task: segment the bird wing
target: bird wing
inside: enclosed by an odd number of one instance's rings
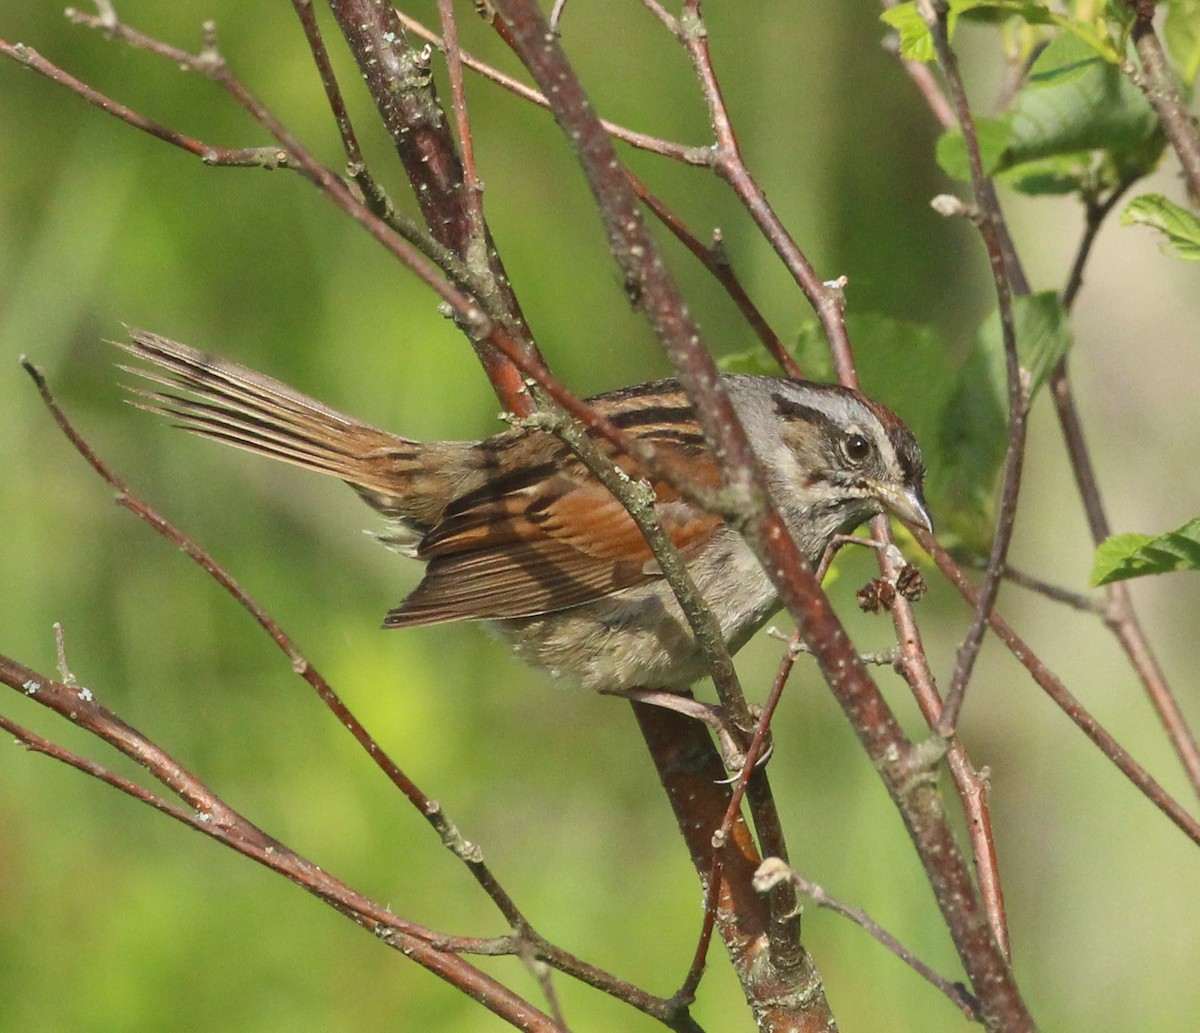
[[[456,500],[418,546],[418,556],[429,561],[422,582],[384,621],[389,628],[459,620],[527,617],[569,608],[661,576],[650,549],[632,516],[565,446],[559,445],[543,465],[520,469]],[[664,531],[683,554],[695,553],[722,524],[722,519],[687,502],[665,482],[652,482]],[[678,431],[654,446],[680,471],[699,486],[715,487],[719,477],[696,428],[695,437],[680,445]],[[644,475],[633,459],[621,453],[614,460],[632,478]]]

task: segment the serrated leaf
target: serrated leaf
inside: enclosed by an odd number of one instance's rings
[[[1179,257],[1193,261],[1200,260],[1200,220],[1191,212],[1157,194],[1146,194],[1133,199],[1122,213],[1120,221],[1122,226],[1137,225],[1148,226],[1161,232]]]
[[[918,10],[915,0],[909,0],[882,12],[880,19],[896,30],[899,36],[900,56],[905,59],[926,63],[934,60],[936,55],[932,37],[926,24]]]
[[[1200,72],[1200,0],[1169,0],[1164,29],[1164,34],[1170,54],[1182,81],[1186,84],[1191,84]]]
[[[1110,537],[1098,547],[1091,576],[1093,587],[1135,577],[1181,570],[1200,570],[1200,517],[1195,517],[1177,530],[1156,536],[1140,534],[1124,534]]]

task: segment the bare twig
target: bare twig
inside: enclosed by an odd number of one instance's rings
[[[465,274],[455,274],[450,266],[454,257],[413,220],[397,210],[386,193],[369,171],[316,19],[311,0],[291,0],[306,37],[340,136],[347,161],[347,175],[356,183],[372,211],[422,250],[424,254],[448,272],[460,286],[466,281]]]
[[[712,159],[711,149],[677,143],[639,132],[603,119],[602,124],[610,136],[637,148],[697,167],[710,166]],[[529,87],[464,51],[460,51],[463,65],[514,94],[546,110],[550,110],[550,103],[542,93]],[[415,19],[401,11],[395,11],[396,17],[407,31],[441,49],[446,49],[442,38]]]
[[[1192,841],[1200,846],[1200,821],[1187,813],[1173,797],[1137,763],[1036,655],[999,614],[993,612],[989,617],[989,625],[1013,655],[1022,663],[1036,683],[1081,731],[1098,746],[1106,757],[1161,811]],[[972,607],[977,605],[979,591],[966,577],[961,568],[932,535],[918,528],[914,533],[920,545],[928,552],[944,575]]]
[[[839,379],[847,385],[857,382],[844,319],[842,290],[819,276],[767,201],[766,195],[750,173],[742,157],[711,59],[706,28],[702,17],[700,0],[685,0],[684,11],[676,34],[688,53],[708,108],[715,141],[714,170],[727,181],[768,242],[774,249],[816,312],[830,345]]]
[[[770,723],[778,706],[802,643],[797,631],[786,648],[753,737],[747,749],[744,764],[733,783],[733,790],[719,829],[713,836],[713,860],[708,878],[703,921],[690,969],[677,995],[684,998],[694,996],[705,967],[709,944],[716,919],[719,900],[718,890],[726,855],[724,849],[740,816],[741,801],[753,781],[767,778],[765,769],[760,766],[768,742]],[[778,887],[771,887],[769,892],[777,895],[771,906],[772,922],[768,933],[775,941],[774,951],[778,954],[796,950],[800,942],[799,916],[794,893],[778,894]],[[780,839],[775,845],[786,851],[786,847]],[[767,795],[760,786],[758,790],[763,797]],[[769,838],[772,829],[768,826],[766,833]],[[772,855],[764,848],[764,854]]]
[[[242,606],[287,656],[294,671],[310,685],[341,725],[437,833],[444,846],[462,861],[513,929],[513,935],[489,953],[505,953],[531,957],[659,1018],[681,1032],[698,1029],[675,999],[661,999],[572,955],[539,935],[488,867],[479,847],[465,838],[439,805],[412,782],[374,739],[276,621],[243,590],[225,569],[188,537],[139,498],[116,476],[66,418],[40,372],[26,361],[24,365],[56,423],[78,453],[116,493],[116,501],[185,553]],[[425,938],[445,952],[465,949],[456,938],[430,932]],[[157,747],[140,739],[134,758],[157,756]],[[156,778],[173,765],[146,763]],[[175,791],[176,784],[165,782]]]
[[[215,166],[242,167],[282,168],[289,167],[289,154],[278,147],[222,148],[193,138],[146,117],[87,85],[43,57],[34,49],[24,44],[13,44],[0,39],[0,52],[70,90],[92,105],[138,129],[198,157],[207,164]]]
[[[1006,565],[1002,572],[1003,579],[1053,601],[1083,612],[1102,615],[1106,612],[1104,604],[1089,596],[1048,582],[1033,575]],[[970,560],[970,565],[986,570],[987,559],[983,557],[975,557]]]
[[[810,898],[820,907],[830,909],[857,924],[887,949],[939,990],[957,1006],[968,1020],[978,1021],[978,1001],[959,984],[949,981],[920,960],[894,936],[873,919],[862,909],[850,907],[828,894],[823,887],[810,881],[780,859],[771,857],[765,860],[756,873],[755,884],[761,893],[769,891],[784,881],[790,882],[798,892]]]
[[[1178,158],[1192,198],[1200,198],[1200,136],[1197,131],[1197,121],[1180,94],[1166,54],[1153,24],[1154,0],[1124,0],[1135,12],[1135,21],[1131,36],[1141,64],[1140,75],[1128,63],[1125,70],[1143,91],[1156,112],[1165,133]]]
[[[0,726],[16,735],[23,744],[102,781],[283,876],[348,917],[430,971],[454,985],[502,1017],[524,1029],[555,1030],[555,1023],[499,982],[462,959],[434,945],[439,934],[403,919],[378,905],[264,832],[223,802],[206,785],[154,743],[96,702],[90,691],[51,680],[5,656],[0,656],[0,681],[35,699],[143,766],[191,809],[184,809],[107,770],[0,717]]]
[[[474,148],[467,108],[463,75],[463,60],[458,44],[458,35],[452,0],[438,0],[438,8],[444,42],[443,51],[446,55],[452,94],[452,104],[461,152],[467,212],[472,224],[470,232],[472,240],[483,242],[486,238],[486,229],[482,203],[481,188],[475,165]]]
[[[918,0],[918,8],[930,30],[967,150],[971,170],[972,188],[981,217],[975,222],[985,243],[992,271],[1003,339],[1008,399],[1008,436],[999,509],[989,562],[972,621],[958,651],[952,681],[936,728],[946,737],[954,730],[982,639],[997,596],[1015,523],[1024,456],[1028,408],[1028,383],[1020,368],[1012,303],[1012,295],[1028,293],[1027,284],[1015,281],[1014,270],[1019,268],[1006,229],[1000,203],[990,178],[985,174],[974,122],[954,52],[949,43],[945,0]]]
[[[1200,797],[1200,746],[1166,677],[1137,615],[1128,586],[1124,581],[1106,585],[1106,604],[1101,611],[1106,625],[1117,639],[1142,683],[1196,794]],[[1049,384],[1065,445],[1094,544],[1098,545],[1111,535],[1111,528],[1101,496],[1099,484],[1076,405],[1069,370],[1068,358],[1064,356],[1054,367]],[[1103,200],[1088,200],[1085,227],[1061,298],[1064,308],[1071,309],[1083,282],[1083,271],[1102,223],[1132,183],[1118,184]]]
[[[627,172],[628,179],[638,197],[669,231],[707,268],[726,290],[748,324],[757,334],[766,349],[790,378],[803,379],[803,372],[751,299],[734,273],[725,250],[719,229],[714,231],[711,245],[705,246],[686,226],[680,217],[646,187],[644,183],[631,172]]]

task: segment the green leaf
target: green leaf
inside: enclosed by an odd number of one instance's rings
[[[1060,196],[1077,193],[1096,187],[1099,178],[1096,173],[1092,156],[1087,153],[1074,153],[1023,162],[1001,173],[1001,178],[1014,189],[1029,196]]]
[[[1138,534],[1124,534],[1110,537],[1098,547],[1091,577],[1092,586],[1098,586],[1130,578],[1179,570],[1200,570],[1200,517],[1195,517],[1176,530],[1157,536]]]
[[[976,136],[979,144],[984,173],[989,176],[995,173],[1006,160],[1011,131],[1011,122],[1008,116],[998,118],[982,117],[975,119]],[[940,167],[951,177],[966,182],[971,182],[971,171],[964,138],[959,128],[945,131],[939,138],[936,147],[936,158]]]
[[[907,60],[912,60],[925,63],[934,60],[936,56],[932,37],[924,20],[918,10],[915,0],[908,1],[886,10],[880,16],[882,21],[896,29],[899,35],[900,56]]]
[[[1062,306],[1056,293],[1049,291],[1026,297],[1013,298],[1018,349],[1021,365],[1031,375],[1030,398],[1034,398],[1058,362],[1069,350],[1072,340],[1068,314]]]
[[[981,324],[976,340],[940,414],[935,460],[930,463],[929,494],[943,523],[960,542],[977,551],[986,551],[992,531],[997,477],[1007,447],[1008,387],[1002,335],[998,315],[994,312]],[[1067,314],[1052,291],[1012,299],[1020,365],[1031,374],[1031,398],[1072,343]]]
[[[996,478],[1006,447],[1007,407],[1002,393],[1004,373],[1002,364],[997,368],[996,357],[977,345],[968,356],[940,413],[940,427],[933,450],[936,461],[931,461],[927,483],[927,495],[939,522],[939,535],[961,543],[976,551],[986,551],[991,534]]]
[[[1077,19],[1054,12],[1038,0],[949,0],[948,30],[952,39],[959,15],[966,15],[974,20],[993,21],[1009,18],[1018,19],[1030,25],[1051,25],[1075,37],[1102,60],[1114,65],[1119,63],[1121,55],[1112,41],[1109,22],[1100,17],[1090,20]],[[881,19],[899,32],[901,57],[928,63],[936,57],[932,38],[914,0],[910,0],[883,12]]]
[[[1200,0],[1169,0],[1164,32],[1167,46],[1183,84],[1191,84],[1200,72]]]
[[[1028,81],[1018,94],[1008,115],[977,119],[976,129],[985,171],[1001,178],[1015,189],[1028,194],[1056,195],[1115,186],[1139,177],[1155,167],[1166,145],[1156,114],[1140,92],[1088,42],[1065,32],[1049,45],[1034,64]],[[960,130],[947,130],[937,141],[937,161],[946,173],[959,180],[970,181],[969,162]]]
[[[1121,214],[1121,225],[1144,225],[1160,231],[1164,235],[1179,257],[1189,260],[1200,260],[1200,220],[1191,212],[1157,194],[1146,194],[1133,199]]]
[[[1098,56],[1095,49],[1075,36],[1063,34],[1052,42],[1034,64],[1028,82],[1018,95],[1011,117],[1010,161],[1013,166],[1038,159],[1099,150],[1121,155],[1142,153],[1161,136],[1157,116],[1139,89],[1120,73],[1119,68]],[[1162,146],[1150,149],[1155,162]]]

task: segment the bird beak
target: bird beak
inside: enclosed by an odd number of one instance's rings
[[[904,521],[931,532],[934,528],[919,487],[906,487],[898,488],[891,485],[879,484],[876,487],[877,497],[890,511]]]

